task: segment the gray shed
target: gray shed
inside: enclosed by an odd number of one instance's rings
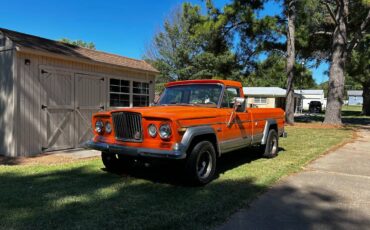
[[[147,106],[154,98],[154,81],[158,71],[146,62],[116,55],[75,46],[64,43],[0,28],[0,154],[8,156],[28,156],[37,154],[42,152],[77,148],[92,136],[91,123],[91,115],[97,111],[122,107]]]

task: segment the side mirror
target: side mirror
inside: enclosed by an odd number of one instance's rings
[[[246,99],[242,97],[235,97],[234,100],[234,109],[236,109],[236,112],[245,112],[246,110]]]
[[[235,118],[236,111],[237,112],[245,112],[246,110],[246,99],[241,97],[235,97],[234,99],[234,103],[233,110],[230,116],[227,126],[230,127],[231,124]]]

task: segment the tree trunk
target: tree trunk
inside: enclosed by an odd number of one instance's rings
[[[294,88],[293,84],[294,76],[295,52],[295,21],[296,13],[295,4],[295,0],[291,0],[287,2],[287,17],[288,21],[287,32],[287,64],[286,68],[287,76],[286,102],[285,108],[286,118],[286,124],[294,124]]]
[[[370,82],[366,83],[368,84],[363,84],[363,101],[362,114],[368,116],[370,116]]]
[[[338,9],[336,13],[336,24],[335,29],[333,35],[332,46],[331,63],[329,73],[329,88],[327,100],[327,105],[325,115],[324,123],[327,124],[342,125],[341,116],[341,109],[343,102],[344,94],[345,68],[345,64],[347,56],[347,50],[346,46],[347,40],[347,23],[346,23],[348,12],[348,0],[338,0],[339,4]]]

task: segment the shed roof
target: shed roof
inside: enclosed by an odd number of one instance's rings
[[[306,95],[324,95],[324,90],[315,90],[313,89],[303,90],[297,89],[299,90],[294,90],[294,92],[299,94]]]
[[[32,49],[32,50],[50,53],[72,57],[96,62],[109,64],[141,70],[158,73],[156,69],[146,62],[142,60],[139,60],[104,52],[81,47],[58,41],[48,39],[32,35],[22,33],[6,29],[0,28],[0,31],[14,43],[16,47]]]
[[[362,96],[363,92],[364,91],[358,90],[348,90],[347,92],[348,96]]]

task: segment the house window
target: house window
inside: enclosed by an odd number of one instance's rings
[[[110,90],[109,94],[110,98],[110,106],[113,107],[129,107],[130,105],[130,81],[124,80],[114,79],[110,79]]]
[[[133,106],[135,107],[139,107],[148,106],[149,104],[149,83],[142,82],[138,82],[134,81],[133,84]]]
[[[254,103],[257,104],[267,104],[267,98],[265,97],[255,97],[254,99]]]

